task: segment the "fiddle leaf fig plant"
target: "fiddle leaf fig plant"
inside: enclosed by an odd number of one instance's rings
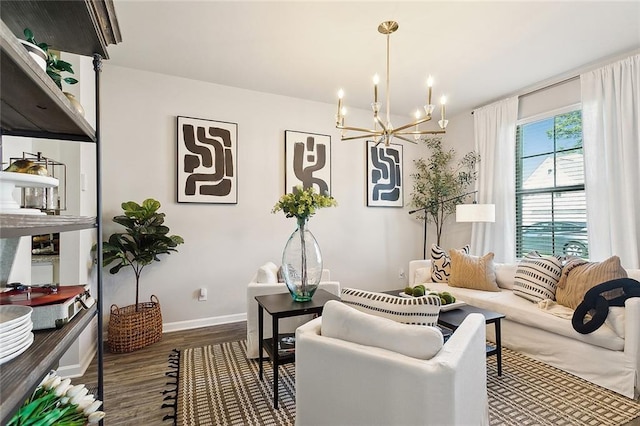
[[[74,74],[71,64],[60,59],[54,52],[50,51],[48,43],[39,43],[35,40],[34,35],[31,29],[25,27],[24,32],[25,40],[39,47],[47,54],[46,71],[49,76],[62,91],[62,81],[68,84],[74,84],[78,83],[78,80],[72,77],[68,77],[62,78],[61,73],[66,72]]]
[[[113,217],[113,221],[125,227],[127,232],[113,233],[107,241],[103,242],[103,266],[106,267],[113,264],[109,271],[112,274],[117,274],[122,268],[131,267],[134,272],[136,280],[136,310],[138,309],[139,299],[139,280],[143,269],[155,261],[161,261],[159,255],[177,252],[176,246],[184,243],[183,238],[177,235],[169,235],[169,228],[164,225],[165,214],[157,212],[161,206],[159,201],[149,198],[139,204],[133,201],[122,203],[124,214]]]

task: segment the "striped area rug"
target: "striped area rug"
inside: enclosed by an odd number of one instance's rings
[[[261,382],[258,378],[258,362],[245,357],[246,341],[238,341],[180,351],[176,409],[174,423],[180,426],[227,425],[293,425],[295,421],[295,365],[289,364],[279,368],[279,410],[273,410],[272,369],[269,362],[265,362],[265,379]],[[488,358],[488,388],[491,425],[538,425],[615,426],[622,425],[640,416],[640,402],[634,401],[507,349],[503,349],[503,376],[498,378],[495,357]]]

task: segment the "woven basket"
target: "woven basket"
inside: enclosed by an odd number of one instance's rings
[[[142,348],[161,340],[162,336],[162,318],[160,304],[158,299],[155,295],[151,295],[150,302],[139,303],[136,311],[136,305],[132,305],[120,308],[115,305],[111,305],[110,318],[108,329],[108,346],[111,352],[116,353],[122,353],[131,352]]]

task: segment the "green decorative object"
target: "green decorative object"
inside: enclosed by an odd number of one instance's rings
[[[298,186],[294,192],[283,195],[273,208],[272,213],[283,211],[287,217],[295,217],[297,221],[297,228],[290,237],[283,252],[282,261],[282,270],[285,282],[294,301],[302,302],[311,300],[320,282],[323,266],[321,252],[316,239],[307,227],[308,219],[320,208],[337,206],[335,199],[330,196],[316,193],[313,187],[305,189]]]

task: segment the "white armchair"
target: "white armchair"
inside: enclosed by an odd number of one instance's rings
[[[247,349],[246,354],[247,358],[252,359],[258,358],[258,350],[259,346],[258,337],[258,306],[255,296],[284,293],[288,293],[288,288],[284,282],[277,282],[277,274],[278,266],[271,262],[269,262],[259,268],[259,269],[253,276],[247,287],[246,293],[247,315]],[[280,320],[279,325],[279,333],[291,333],[295,332],[296,328],[312,319],[313,315],[304,315]],[[336,281],[330,281],[330,270],[323,268],[322,277],[318,289],[323,289],[338,296],[340,295],[340,284]],[[272,337],[272,324],[271,317],[266,311],[264,314],[264,338]]]
[[[322,316],[298,328],[296,332],[296,426],[337,425],[488,425],[488,408],[486,382],[485,324],[484,316],[471,313],[432,359],[419,359],[390,350],[322,335],[322,322],[328,314],[326,305]],[[392,337],[383,348],[397,345],[397,337]],[[395,331],[379,333],[384,336],[398,336]],[[346,320],[341,326],[349,328],[350,320]],[[365,336],[364,341],[371,341],[372,336]]]

